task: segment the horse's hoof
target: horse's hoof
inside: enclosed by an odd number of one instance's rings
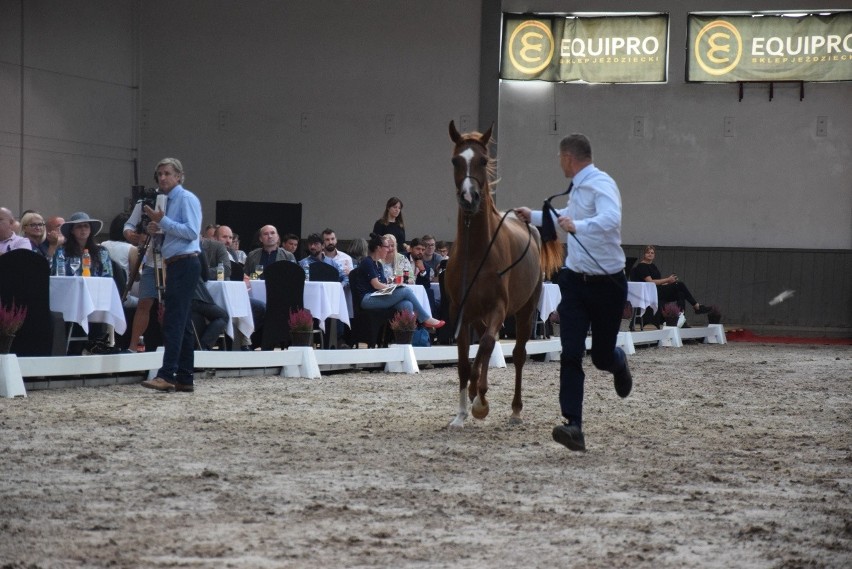
[[[511,416],[509,420],[509,424],[512,425],[518,425],[523,424],[523,421],[521,417],[517,416]]]
[[[458,418],[456,418],[448,424],[448,430],[455,431],[459,431],[463,429],[464,425],[463,421]]]
[[[472,415],[477,419],[485,419],[490,411],[489,406],[486,402],[484,405],[478,396],[473,400],[471,411]]]

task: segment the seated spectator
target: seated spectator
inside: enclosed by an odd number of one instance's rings
[[[679,281],[677,275],[673,273],[665,278],[661,277],[661,273],[654,263],[655,257],[655,246],[649,244],[644,250],[642,259],[631,269],[630,280],[637,282],[651,282],[657,285],[658,306],[662,307],[669,302],[676,302],[683,312],[687,301],[697,314],[706,314],[712,309],[708,306],[700,304],[693,296],[683,282]],[[656,320],[660,321],[659,313]]]
[[[347,253],[337,250],[337,240],[335,232],[331,229],[327,228],[322,232],[323,247],[323,251],[326,258],[334,262],[343,273],[348,276],[349,273],[354,267],[352,258]]]
[[[21,219],[22,235],[30,240],[33,251],[38,253],[49,261],[52,261],[53,256],[58,248],[64,244],[64,238],[60,231],[56,230],[48,234],[44,218],[37,212],[31,211],[24,214]]]
[[[381,218],[375,222],[373,229],[373,233],[380,235],[390,234],[394,236],[398,253],[404,253],[403,245],[405,241],[405,231],[402,213],[403,204],[398,197],[392,197],[388,199],[383,215]]]
[[[448,241],[438,241],[436,244],[436,253],[440,255],[444,259],[449,259],[449,253],[450,249]]]
[[[444,257],[436,252],[436,240],[432,235],[426,234],[421,239],[422,244],[424,245],[425,251],[423,259],[424,263],[432,269],[433,281],[437,281],[438,271],[439,266]]]
[[[282,246],[285,250],[293,254],[296,259],[300,259],[300,255],[298,249],[300,240],[298,236],[291,233],[289,233],[284,236]]]
[[[434,296],[434,292],[431,287],[431,283],[433,279],[433,272],[431,268],[423,262],[423,257],[425,252],[425,248],[419,238],[414,238],[410,243],[410,252],[408,257],[413,268],[413,280],[414,284],[422,285],[425,289],[429,300],[431,309],[433,314],[438,314],[439,308]]]
[[[369,255],[363,258],[359,266],[361,270],[361,278],[356,282],[352,282],[351,286],[358,296],[362,296],[361,305],[364,310],[393,308],[398,311],[407,310],[414,312],[417,316],[418,321],[427,327],[437,329],[445,326],[445,321],[429,317],[409,287],[396,287],[390,293],[374,294],[380,293],[389,287],[382,268],[382,260],[386,255],[387,250],[394,252],[395,248],[391,241],[372,233],[368,246]]]
[[[106,248],[110,256],[110,258],[123,268],[126,274],[130,273],[131,266],[138,260],[138,249],[129,243],[126,239],[123,232],[124,226],[130,216],[125,213],[119,213],[112,221],[109,228],[109,239],[101,242],[101,246]]]
[[[368,254],[367,241],[362,238],[356,238],[351,241],[347,250],[348,255],[352,258],[352,267],[358,267],[362,259]]]
[[[303,260],[299,261],[299,265],[306,269],[311,263],[321,262],[329,265],[333,267],[338,271],[340,281],[345,287],[349,284],[347,274],[330,258],[325,255],[323,245],[323,239],[318,233],[310,234],[307,240],[308,244],[308,250],[309,254]]]
[[[239,235],[234,233],[232,236],[232,244],[229,251],[234,261],[239,263],[244,264],[246,259],[246,253],[240,249],[240,239]]]
[[[393,283],[395,277],[403,277],[406,270],[409,275],[409,284],[413,282],[413,269],[408,258],[398,251],[395,237],[391,234],[386,234],[382,237],[390,242],[393,248],[387,250],[384,258],[382,259],[383,263],[383,267],[387,281]]]
[[[64,273],[68,276],[74,276],[74,272],[70,266],[72,258],[82,259],[84,251],[88,250],[91,261],[91,276],[106,277],[113,278],[111,259],[107,249],[97,244],[94,238],[102,229],[104,223],[100,220],[94,219],[84,212],[75,212],[61,227],[61,231],[66,241],[63,246],[66,266]],[[80,270],[82,275],[82,263]]]
[[[206,280],[217,280],[217,275],[218,265],[222,264],[224,272],[224,280],[230,280],[231,270],[231,260],[229,254],[225,245],[215,238],[201,238],[200,245],[204,258],[205,264],[202,265],[202,270],[206,271]]]
[[[229,320],[229,316],[226,310],[216,305],[206,286],[203,274],[199,279],[191,304],[191,317],[200,348],[204,350],[211,350],[220,336],[224,331]]]
[[[235,251],[233,246],[234,240],[234,235],[230,227],[225,225],[220,225],[215,232],[215,238],[225,247],[228,254],[230,262],[240,262],[235,259],[236,253],[242,251]],[[262,327],[264,323],[266,311],[266,303],[256,298],[251,297],[249,298],[255,330],[259,331]],[[249,349],[250,341],[242,346],[243,349]],[[250,286],[247,281],[246,286]]]
[[[279,247],[280,239],[276,228],[271,225],[265,225],[260,230],[260,237],[261,247],[257,249],[252,250],[247,256],[244,267],[244,272],[247,278],[254,272],[257,265],[261,265],[265,267],[275,262],[283,260],[296,262],[295,256],[291,252]]]
[[[201,238],[211,239],[214,237],[216,228],[219,226],[215,224],[208,224],[205,228],[203,234],[202,232]]]
[[[0,207],[0,255],[9,251],[17,249],[23,249],[32,250],[32,244],[30,240],[17,234],[14,229],[17,223],[13,214],[10,210],[4,207]]]

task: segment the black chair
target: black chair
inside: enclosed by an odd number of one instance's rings
[[[340,274],[337,268],[324,262],[314,262],[308,266],[310,281],[328,282],[340,282]]]
[[[266,316],[262,331],[261,348],[265,350],[271,350],[275,347],[281,345],[286,346],[290,344],[289,317],[291,310],[302,308],[304,304],[304,296],[305,274],[303,268],[295,263],[287,261],[279,261],[266,266],[262,275],[266,283]]]
[[[370,348],[387,346],[389,333],[388,321],[394,316],[395,312],[394,308],[365,310],[361,306],[363,295],[359,294],[357,284],[366,278],[361,268],[353,268],[349,274],[350,288],[352,295],[354,315],[352,325],[352,331],[353,347],[357,347],[358,343],[365,343]]]
[[[17,332],[10,351],[20,356],[52,356],[54,334],[64,334],[64,326],[56,331],[53,326],[53,319],[50,309],[50,266],[41,255],[25,249],[11,251],[0,256],[0,299],[5,307],[9,308],[14,300],[15,306],[26,306],[27,316],[22,326]]]
[[[235,281],[242,281],[244,278],[244,265],[245,264],[233,261],[231,263],[231,273],[230,280]]]
[[[439,314],[437,318],[447,321],[447,325],[437,331],[437,343],[444,345],[449,345],[453,343],[453,337],[455,326],[451,321],[450,314],[450,301],[448,297],[444,281],[445,277],[445,271],[441,270],[438,278],[440,294]],[[446,269],[445,268],[446,260],[441,260],[442,269]]]

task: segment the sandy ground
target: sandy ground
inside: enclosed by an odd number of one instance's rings
[[[852,348],[841,346],[730,344],[641,349],[630,359],[636,381],[633,395],[620,401],[607,374],[587,373],[585,430],[588,453],[572,453],[550,440],[557,417],[558,363],[527,363],[524,424],[509,425],[512,371],[491,370],[491,414],[484,422],[470,419],[461,433],[446,430],[457,402],[456,367],[441,367],[412,376],[371,373],[333,374],[316,381],[270,377],[201,379],[195,394],[161,394],[132,385],[30,392],[28,399],[0,400],[0,568],[123,567],[561,567],[708,567],[771,568],[852,567]]]

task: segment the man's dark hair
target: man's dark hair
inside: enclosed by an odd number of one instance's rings
[[[334,234],[335,232],[333,229],[327,228],[322,231],[322,236],[324,237],[325,235]]]
[[[423,245],[421,239],[417,238],[413,238],[409,244],[411,249],[412,248]]]
[[[283,242],[289,241],[290,240],[294,240],[299,241],[300,239],[297,235],[290,233],[287,234],[283,236]]]
[[[126,241],[123,232],[124,225],[130,217],[129,214],[123,212],[115,216],[110,224],[109,233],[109,239],[112,241]]]
[[[317,233],[313,233],[308,236],[307,241],[308,244],[313,243],[322,243],[323,241],[322,237],[318,234]]]

